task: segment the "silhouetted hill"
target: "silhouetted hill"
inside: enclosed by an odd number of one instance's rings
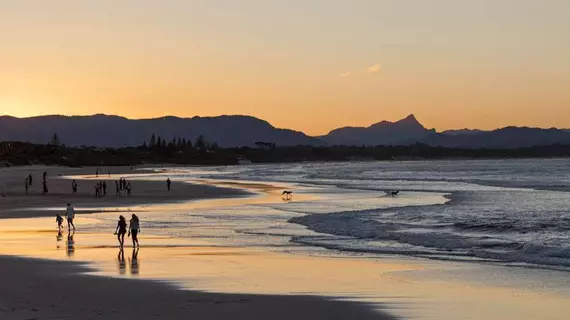
[[[456,148],[517,148],[554,145],[570,145],[570,131],[553,128],[548,129],[521,127],[508,127],[491,131],[473,131],[461,134],[445,132],[431,136],[419,142],[425,143],[431,146],[438,146]]]
[[[436,134],[435,130],[428,130],[416,119],[413,114],[401,120],[396,122],[383,121],[372,125],[368,127],[346,127],[333,130],[324,136],[319,138],[331,145],[363,145],[367,146],[384,145],[408,145],[427,138],[430,134]]]
[[[181,118],[171,116],[152,119],[133,120],[122,117],[97,114],[92,116],[63,116],[55,115],[26,118],[18,118],[6,116],[0,117],[0,141],[25,141],[35,143],[48,143],[53,134],[57,133],[62,143],[71,146],[78,146],[85,145],[90,146],[113,147],[136,146],[141,144],[153,134],[160,136],[168,141],[174,138],[185,138],[193,141],[201,134],[208,141],[218,143],[221,147],[252,146],[259,141],[274,143],[278,146],[313,145],[324,145],[322,141],[299,132],[291,130],[275,128],[267,122],[253,117],[237,115],[228,116]]]
[[[0,141],[25,141],[38,144],[47,144],[54,133],[58,134],[62,143],[71,146],[81,146],[118,147],[137,146],[154,134],[170,141],[174,138],[183,138],[193,141],[201,134],[208,142],[215,142],[222,147],[255,146],[256,142],[265,142],[267,146],[295,146],[299,145],[320,146],[328,145],[351,146],[405,146],[419,143],[436,147],[480,149],[481,148],[504,149],[554,145],[570,145],[570,130],[553,128],[547,129],[520,127],[509,127],[488,131],[466,129],[446,131],[439,133],[432,129],[426,129],[413,114],[397,122],[382,121],[367,127],[346,127],[333,130],[327,135],[319,137],[310,137],[301,132],[276,128],[267,122],[250,116],[233,115],[229,116],[181,118],[170,116],[152,119],[131,120],[123,117],[97,114],[92,116],[74,116],[70,117],[57,115],[26,118],[0,116]]]

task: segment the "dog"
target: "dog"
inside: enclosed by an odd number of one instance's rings
[[[283,196],[286,200],[290,200],[292,197],[292,193],[294,192],[290,191],[283,191],[282,194],[282,198]]]
[[[394,197],[398,196],[400,191],[398,190],[394,190],[396,191],[386,191],[386,194],[390,196]]]

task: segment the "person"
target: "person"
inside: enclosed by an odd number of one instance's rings
[[[99,185],[97,182],[95,186],[94,185],[95,191],[95,197],[98,198],[99,196],[100,191],[99,186]]]
[[[121,214],[114,234],[117,235],[118,240],[121,248],[123,247],[124,243],[124,237],[127,232],[127,224],[125,219]]]
[[[116,193],[117,196],[120,195],[120,191],[119,182],[116,180],[115,179]]]
[[[62,222],[63,224],[63,219],[58,212],[56,216],[56,221],[58,225],[58,229],[60,233],[62,229],[63,229],[63,227]]]
[[[171,181],[168,177],[166,182],[167,186],[167,190],[170,191],[171,189]]]
[[[104,181],[102,182],[103,196],[106,196],[107,188],[107,186],[106,181]]]
[[[25,182],[25,193],[28,194],[29,184],[29,177],[26,177]]]
[[[75,210],[73,206],[69,203],[67,205],[66,213],[68,225],[68,229],[70,229],[72,225],[74,231],[75,231],[75,227],[73,222],[75,215]]]
[[[77,193],[78,186],[76,181],[75,178],[72,182],[72,193],[75,194]]]
[[[138,240],[138,235],[140,232],[140,228],[139,219],[137,215],[136,214],[132,214],[132,219],[130,220],[129,227],[129,231],[128,236],[132,236],[130,235],[132,234],[133,247],[137,246],[138,247],[140,246]]]
[[[43,181],[46,181],[47,176],[47,172],[44,171],[43,174]]]
[[[32,176],[31,172],[28,176],[29,187],[30,186],[32,186]]]
[[[48,192],[47,182],[44,178],[43,183],[43,194],[47,194]]]
[[[132,191],[131,184],[129,181],[126,185],[127,195],[130,196],[131,194],[131,189]]]

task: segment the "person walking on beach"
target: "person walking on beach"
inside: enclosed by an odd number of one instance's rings
[[[61,233],[61,231],[63,228],[63,219],[58,212],[56,216],[56,221],[58,225],[58,232]]]
[[[127,225],[126,220],[121,214],[114,234],[117,235],[118,240],[120,245],[120,248],[123,248],[124,244],[124,237],[127,232]]]
[[[29,184],[29,179],[27,176],[25,179],[25,193],[28,194]]]
[[[31,172],[28,176],[29,187],[30,186],[32,186],[32,176]]]
[[[167,186],[167,190],[170,191],[171,189],[171,181],[168,177],[166,181]]]
[[[102,184],[103,196],[106,196],[107,188],[107,186],[106,181],[103,181]]]
[[[74,232],[75,231],[75,227],[73,222],[75,215],[75,210],[73,206],[72,207],[70,203],[67,204],[66,212],[68,227],[69,230],[72,226],[73,228]]]
[[[129,181],[126,185],[127,195],[130,196],[131,196],[131,191],[132,189],[131,184]]]
[[[120,194],[120,190],[119,183],[116,179],[115,181],[116,191],[116,195],[119,196]]]
[[[72,182],[72,192],[73,194],[77,194],[78,186],[76,181],[75,178]]]
[[[46,194],[48,193],[47,181],[44,178],[43,183],[43,192],[41,193]]]
[[[137,215],[136,214],[132,214],[132,219],[130,220],[129,227],[129,231],[128,236],[132,236],[130,235],[132,234],[133,247],[137,246],[138,247],[140,246],[138,240],[138,235],[140,232],[140,228],[139,219]]]
[[[98,198],[100,193],[99,184],[100,183],[96,183],[94,187],[95,191],[95,197]]]

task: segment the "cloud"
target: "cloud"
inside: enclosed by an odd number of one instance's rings
[[[351,75],[352,73],[349,71],[345,72],[343,72],[338,75],[342,77],[347,77]]]
[[[375,73],[379,72],[382,67],[380,64],[377,64],[373,65],[369,67],[368,68],[368,72],[371,73]]]

